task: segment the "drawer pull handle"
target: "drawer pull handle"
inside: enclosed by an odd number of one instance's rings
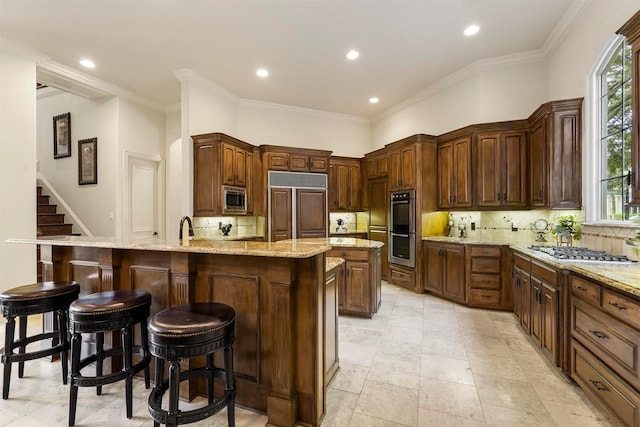
[[[580,286],[582,285],[577,285],[576,284],[575,289],[582,291],[587,291],[587,288]]]
[[[620,310],[626,310],[626,308],[625,306],[620,304],[616,302],[609,302],[608,304]]]
[[[489,299],[492,297],[488,295],[482,295],[482,298]]]
[[[590,379],[589,382],[599,391],[608,391],[608,389],[602,385],[602,383],[598,381]]]
[[[589,330],[589,332],[595,336],[600,339],[604,339],[609,337],[608,336],[601,332],[596,330]]]

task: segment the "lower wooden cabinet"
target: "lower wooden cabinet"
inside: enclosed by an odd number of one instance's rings
[[[465,246],[460,244],[440,243],[427,241],[423,243],[423,289],[434,294],[439,295],[458,302],[465,302]]]
[[[508,310],[512,309],[513,304],[509,279],[509,250],[508,246],[490,245],[467,245],[466,252],[466,278],[468,302],[469,306]]]
[[[331,382],[337,372],[339,367],[338,334],[338,319],[339,289],[343,287],[344,277],[344,264],[339,264],[326,272],[325,279],[324,321],[324,335],[323,333],[325,354],[324,362],[325,372],[325,379],[324,383],[325,387]]]
[[[345,278],[342,287],[339,291],[339,314],[350,314],[371,317],[377,312],[381,303],[381,288],[380,249],[342,248],[335,248],[327,252],[327,256],[344,258]]]
[[[572,274],[570,278],[571,302],[570,330],[571,334],[571,376],[584,390],[591,399],[620,426],[640,427],[640,333],[638,312],[640,308],[639,300],[610,289],[596,281]]]

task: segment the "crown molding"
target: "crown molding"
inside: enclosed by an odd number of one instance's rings
[[[178,69],[173,71],[174,76],[182,83],[195,83],[205,87],[214,93],[223,97],[234,103],[238,103],[240,99],[236,94],[201,75],[197,72],[186,68]]]
[[[587,5],[592,0],[576,0],[571,3],[569,7],[547,38],[541,50],[548,56],[559,46],[584,10]]]
[[[369,119],[359,116],[330,112],[288,105],[254,100],[246,99],[240,99],[237,106],[261,110],[276,111],[311,117],[335,119],[345,121],[360,122],[358,123],[368,124],[370,123]]]
[[[542,50],[533,50],[524,52],[487,59],[478,60],[429,86],[407,99],[396,104],[385,111],[371,118],[371,124],[376,123],[425,99],[430,97],[439,92],[463,81],[471,77],[478,72],[483,70],[533,62],[544,60],[546,56]]]

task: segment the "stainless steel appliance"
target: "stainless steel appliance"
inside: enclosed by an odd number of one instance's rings
[[[534,245],[529,247],[532,250],[545,253],[557,259],[563,260],[578,261],[612,262],[625,263],[629,263],[633,262],[623,255],[613,255],[603,251],[594,250],[583,247],[553,246],[538,246]]]
[[[227,186],[223,186],[222,203],[223,201],[223,214],[247,214],[246,198],[246,189],[241,187]]]
[[[391,192],[390,203],[390,213],[389,250],[389,263],[415,268],[415,247],[416,243],[415,226],[415,220],[416,216],[415,207],[415,190],[408,190],[404,191]]]

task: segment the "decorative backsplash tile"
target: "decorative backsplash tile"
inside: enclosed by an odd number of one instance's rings
[[[252,216],[230,216],[226,217],[194,217],[193,220],[194,233],[196,238],[206,239],[207,238],[218,238],[223,236],[221,226],[226,226],[231,225],[229,236],[262,235],[264,228],[264,218]]]
[[[355,212],[349,213],[351,212],[331,212],[329,215],[330,219],[329,228],[329,234],[349,233],[357,232],[357,216]]]

